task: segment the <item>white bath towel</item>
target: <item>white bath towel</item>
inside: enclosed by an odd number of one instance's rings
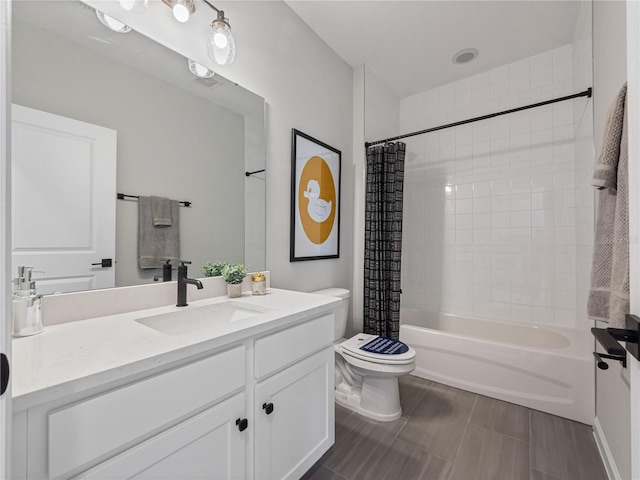
[[[609,111],[605,128],[602,152],[596,167],[592,184],[598,189],[598,212],[596,227],[590,290],[588,300],[588,315],[590,319],[607,322],[613,327],[624,328],[626,315],[629,311],[629,235],[628,212],[628,139],[626,109],[626,83],[620,91]]]

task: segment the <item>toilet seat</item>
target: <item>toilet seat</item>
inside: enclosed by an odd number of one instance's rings
[[[343,354],[347,356],[367,362],[383,365],[407,365],[414,362],[416,353],[414,349],[401,342],[394,341],[402,347],[399,351],[407,350],[402,353],[390,353],[384,354],[363,350],[362,347],[368,344],[379,337],[377,335],[365,334],[358,334],[341,343],[339,346]]]

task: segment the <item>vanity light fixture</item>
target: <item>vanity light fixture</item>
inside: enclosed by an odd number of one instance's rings
[[[172,9],[174,17],[180,22],[183,23],[187,22],[192,14],[195,13],[195,5],[194,0],[163,0],[161,1]]]
[[[120,7],[125,10],[132,13],[145,13],[147,9],[148,0],[119,0]]]
[[[214,76],[215,72],[207,67],[199,63],[194,61],[195,60],[188,59],[189,70],[195,75],[202,78],[210,78]]]
[[[224,17],[224,12],[215,7],[207,1],[202,0],[208,5],[217,12],[217,17],[212,23],[207,44],[208,54],[210,58],[220,65],[227,65],[233,62],[235,55],[235,42],[233,37],[228,19]]]
[[[113,31],[119,33],[127,33],[131,31],[131,27],[116,19],[98,10],[95,10],[97,17],[101,23]]]

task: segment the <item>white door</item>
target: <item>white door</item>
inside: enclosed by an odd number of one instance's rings
[[[11,359],[11,327],[8,297],[9,288],[10,244],[10,214],[6,200],[10,192],[9,169],[9,158],[10,104],[8,86],[8,72],[10,47],[9,42],[10,37],[11,3],[3,0],[0,4],[0,200],[0,273],[0,356],[7,367]],[[11,433],[11,389],[8,383],[7,389],[0,397],[0,479],[11,478],[9,461]],[[0,376],[4,383],[8,381],[10,377],[4,371]]]
[[[245,425],[235,424],[244,419],[242,414],[245,410],[245,395],[241,393],[201,413],[76,477],[84,479],[151,479],[155,480],[226,479],[245,479],[245,456],[247,437],[250,431]]]
[[[630,262],[630,287],[631,312],[640,315],[640,199],[640,24],[640,4],[636,1],[627,1],[627,73],[628,79],[627,108],[629,135],[629,206]],[[630,400],[631,416],[631,471],[633,479],[640,480],[640,362],[636,361],[632,356],[628,355],[631,385],[631,396]]]
[[[115,213],[116,191],[116,131],[68,118],[17,105],[12,105],[12,275],[16,275],[17,265],[30,266],[41,272],[35,275],[39,294],[115,287]],[[103,259],[112,261],[111,266],[102,265]]]
[[[313,465],[334,442],[334,348],[330,347],[312,356],[260,383],[256,386],[255,427],[255,478],[263,480],[272,479],[299,478]]]

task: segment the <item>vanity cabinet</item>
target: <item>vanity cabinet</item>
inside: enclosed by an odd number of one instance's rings
[[[300,478],[334,442],[334,389],[333,313],[306,319],[217,348],[210,355],[189,360],[188,354],[177,366],[175,361],[167,368],[155,367],[152,375],[137,374],[133,380],[126,378],[84,391],[78,389],[63,397],[16,412],[14,479],[165,479]]]
[[[256,386],[255,425],[255,466],[257,479],[273,479],[298,478],[310,468],[334,442],[333,370],[335,362],[333,348],[328,348],[314,355],[260,383]]]
[[[255,344],[255,375],[258,382],[255,388],[255,479],[267,479],[298,478],[311,467],[334,442],[334,382],[333,315],[326,315],[257,340]],[[314,351],[319,353],[308,356]]]
[[[246,421],[243,417],[245,406],[245,394],[238,394],[230,399],[195,416],[76,477],[91,480],[136,479],[172,480],[181,479],[218,479],[222,480],[243,478],[245,474],[245,444],[248,433],[244,427],[240,432],[239,422]]]

